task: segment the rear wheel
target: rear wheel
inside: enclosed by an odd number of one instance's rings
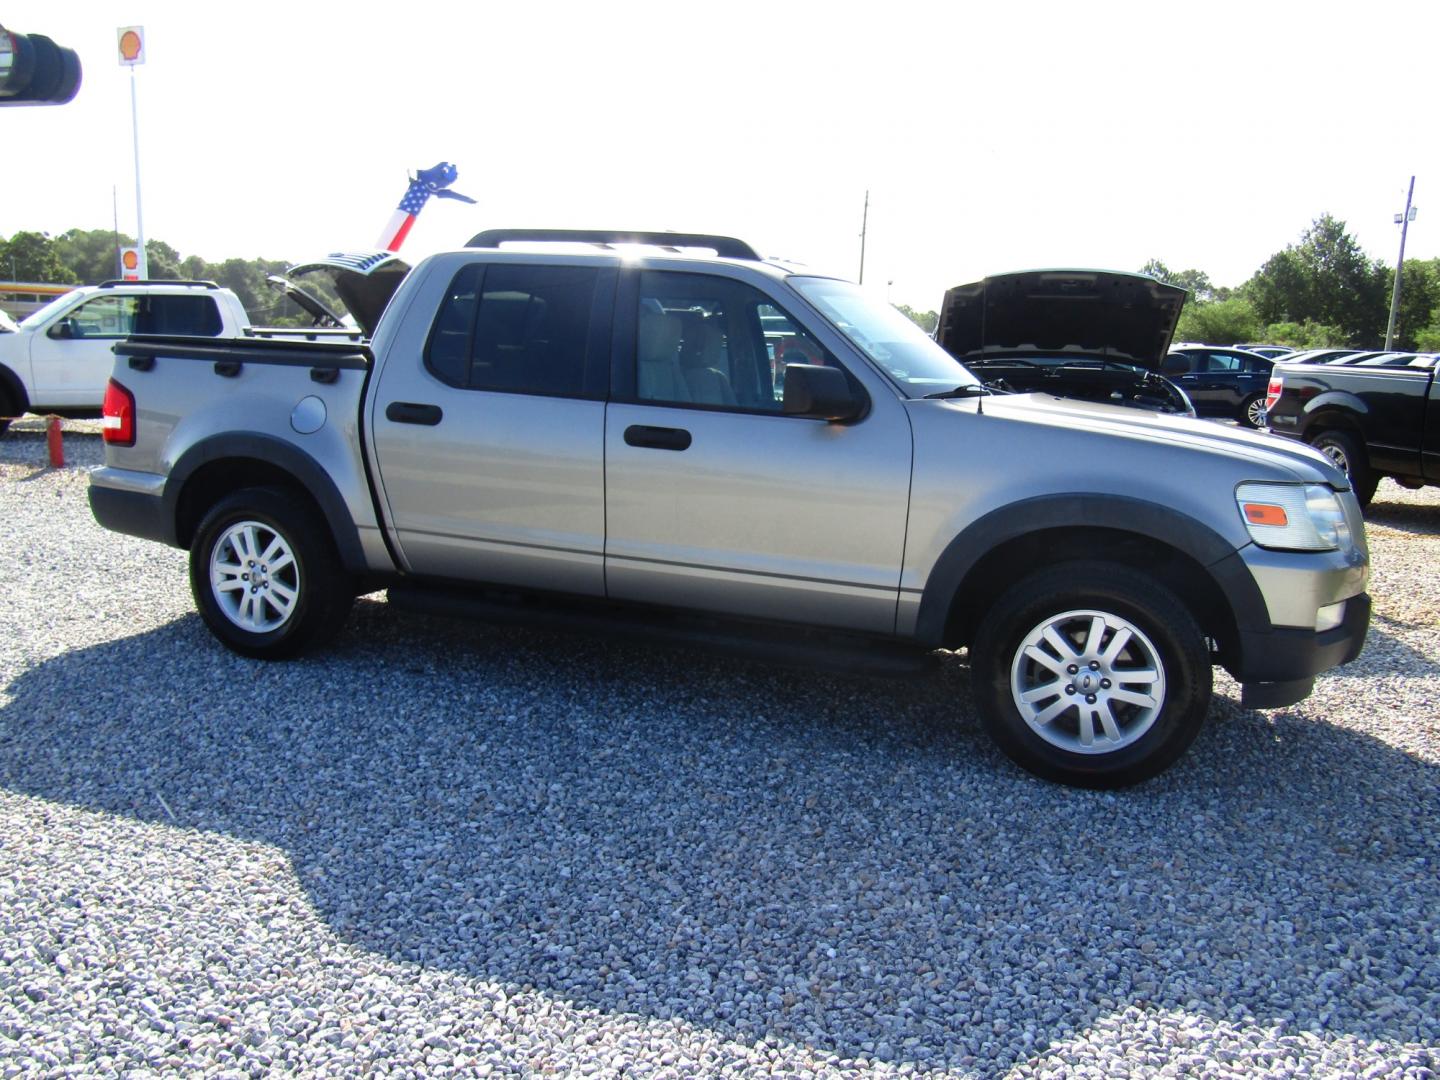
[[[295,494],[279,488],[244,488],[220,501],[203,517],[190,551],[190,578],[197,609],[211,632],[230,649],[251,657],[273,659],[292,657],[330,638],[346,618],[354,596],[354,582],[342,569],[325,521]]]
[[[1130,568],[1104,562],[1075,562],[1052,567],[1027,577],[1001,596],[991,609],[971,649],[972,678],[977,705],[986,727],[1001,749],[1022,767],[1044,778],[1083,787],[1112,788],[1138,783],[1159,773],[1180,756],[1195,738],[1209,708],[1212,680],[1209,652],[1202,631],[1181,600],[1158,582]]]
[[[1366,506],[1371,502],[1378,486],[1379,478],[1370,469],[1367,458],[1357,439],[1347,433],[1338,431],[1324,431],[1311,440],[1311,445],[1326,455],[1348,478],[1361,506]]]
[[[1251,428],[1258,429],[1264,428],[1266,424],[1266,394],[1256,393],[1245,399],[1240,406],[1238,417],[1240,423]]]
[[[17,417],[19,413],[16,404],[4,389],[0,387],[0,435],[4,434],[10,425],[12,419]]]

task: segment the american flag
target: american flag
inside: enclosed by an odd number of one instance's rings
[[[475,199],[447,190],[458,174],[455,166],[447,162],[442,162],[427,170],[419,170],[408,186],[399,204],[381,235],[377,246],[386,251],[398,252],[420,212],[432,195],[473,203]]]

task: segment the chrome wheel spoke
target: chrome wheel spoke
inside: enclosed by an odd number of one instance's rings
[[[1121,731],[1112,710],[1111,704],[1107,701],[1104,706],[1096,709],[1106,738],[1117,743],[1121,741],[1122,737]]]
[[[1025,650],[1024,655],[1038,664],[1046,668],[1058,676],[1063,676],[1066,667],[1065,663],[1035,646],[1031,646]]]
[[[1037,713],[1031,718],[1031,722],[1042,726],[1049,723],[1068,709],[1072,703],[1066,699],[1061,699]]]
[[[1077,659],[1079,655],[1070,641],[1062,635],[1052,626],[1046,626],[1043,632],[1044,639],[1063,660],[1070,661]]]
[[[250,633],[269,633],[283,627],[294,613],[302,587],[300,568],[286,538],[272,527],[257,521],[242,521],[228,527],[211,548],[210,569],[211,594],[220,611],[235,625]]]
[[[1030,731],[1055,747],[1076,754],[1110,754],[1136,742],[1150,730],[1166,704],[1166,680],[1160,652],[1142,629],[1129,619],[1112,612],[1086,609],[1061,612],[1040,622],[1019,641],[1011,662],[1011,692],[1014,705]],[[1116,668],[1121,660],[1132,667]]]
[[[1045,700],[1049,698],[1058,696],[1063,694],[1065,684],[1060,680],[1026,691],[1022,696],[1022,700],[1028,703],[1032,703]]]
[[[1108,667],[1113,667],[1119,656],[1130,642],[1133,635],[1131,628],[1127,626],[1121,626],[1114,635],[1108,647],[1100,658],[1102,663]]]

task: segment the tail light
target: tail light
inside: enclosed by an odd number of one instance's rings
[[[1271,412],[1281,396],[1283,389],[1283,375],[1273,374],[1268,384],[1265,408],[1267,413]]]
[[[131,391],[112,378],[107,385],[102,411],[102,433],[104,442],[109,445],[124,446],[133,446],[136,439],[136,409],[134,396]]]

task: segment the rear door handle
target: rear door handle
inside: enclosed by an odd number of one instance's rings
[[[682,451],[691,446],[692,438],[690,432],[684,429],[638,425],[631,425],[624,430],[624,441],[630,446]]]
[[[437,425],[443,417],[442,409],[437,405],[396,401],[389,404],[386,409],[385,417],[392,422],[432,426]]]

